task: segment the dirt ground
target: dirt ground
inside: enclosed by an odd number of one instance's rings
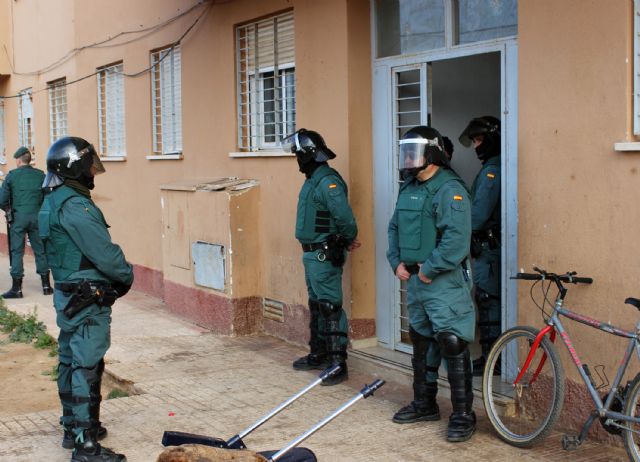
[[[50,372],[57,362],[57,358],[48,356],[49,350],[36,349],[33,345],[20,343],[4,343],[8,334],[0,334],[0,376],[0,383],[3,391],[0,395],[0,417],[4,417],[58,408],[59,404],[56,381],[51,380],[51,375],[43,375],[43,372]]]

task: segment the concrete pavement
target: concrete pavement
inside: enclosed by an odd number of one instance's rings
[[[239,432],[313,380],[313,373],[292,371],[291,360],[305,353],[304,349],[269,336],[227,337],[214,335],[169,313],[161,300],[132,292],[113,306],[112,345],[106,357],[106,371],[138,394],[128,397],[103,401],[101,419],[110,432],[103,445],[126,454],[129,462],[152,462],[163,449],[160,443],[163,431],[168,429],[228,438]],[[380,377],[388,382],[373,398],[361,401],[302,444],[324,461],[627,461],[624,449],[588,441],[575,452],[561,450],[560,433],[555,433],[541,445],[531,450],[522,450],[507,445],[495,437],[484,415],[481,402],[477,401],[478,431],[470,441],[453,445],[445,441],[447,418],[451,407],[443,391],[439,397],[443,420],[397,426],[389,420],[396,410],[411,400],[411,390],[405,377],[390,369],[370,368],[360,360],[350,360],[350,379],[346,384],[316,388],[243,440],[250,448],[260,450],[280,448],[354,396],[362,385]],[[46,411],[0,419],[0,460],[13,462],[68,461],[71,452],[60,448],[59,408]],[[39,278],[35,273],[32,258],[26,256],[25,263],[24,299],[7,301],[8,308],[25,314],[37,307],[39,320],[44,321],[52,335],[58,336],[51,296],[42,296]],[[7,255],[0,255],[0,291],[10,288]]]

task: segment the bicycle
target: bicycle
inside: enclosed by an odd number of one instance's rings
[[[632,461],[640,461],[640,373],[623,387],[621,383],[634,349],[640,358],[640,321],[634,331],[628,331],[566,309],[563,304],[568,290],[563,284],[592,283],[592,278],[577,277],[575,272],[556,274],[534,267],[535,273],[518,273],[513,279],[536,281],[531,288],[531,298],[542,313],[546,326],[540,330],[527,326],[518,326],[504,332],[495,342],[488,356],[483,377],[483,401],[488,418],[501,439],[516,447],[529,447],[542,440],[549,434],[558,418],[563,405],[565,389],[565,379],[564,370],[554,343],[557,332],[562,339],[595,405],[595,409],[586,420],[578,436],[563,434],[562,447],[567,450],[578,448],[586,438],[589,430],[597,418],[609,433],[622,435],[628,455]],[[564,317],[610,334],[629,339],[629,343],[608,393],[601,398],[597,390],[609,385],[606,375],[597,373],[603,383],[597,386],[587,364],[582,363],[559,317]],[[539,282],[542,290],[543,304],[538,304],[533,292]],[[554,282],[558,290],[554,304],[547,296]],[[640,310],[640,299],[628,298],[624,301]],[[547,304],[553,311],[546,311]]]

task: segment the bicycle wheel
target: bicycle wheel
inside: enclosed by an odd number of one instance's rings
[[[626,421],[621,422],[626,428],[623,432],[624,445],[631,460],[636,461],[640,461],[640,424]],[[629,387],[625,396],[624,414],[633,417],[640,417],[640,374],[634,378]]]
[[[519,326],[506,331],[495,342],[488,356],[483,377],[483,401],[488,418],[501,439],[512,445],[520,447],[529,447],[545,438],[551,430],[559,415],[564,401],[564,373],[556,348],[545,335],[537,348],[528,368],[518,383],[513,384],[523,367],[539,330],[525,326]]]

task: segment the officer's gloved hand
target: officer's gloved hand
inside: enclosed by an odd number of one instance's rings
[[[114,282],[113,284],[112,282],[112,288],[114,289],[118,296],[118,298],[122,297],[126,294],[127,294],[131,287],[131,284],[126,284],[118,282]]]

